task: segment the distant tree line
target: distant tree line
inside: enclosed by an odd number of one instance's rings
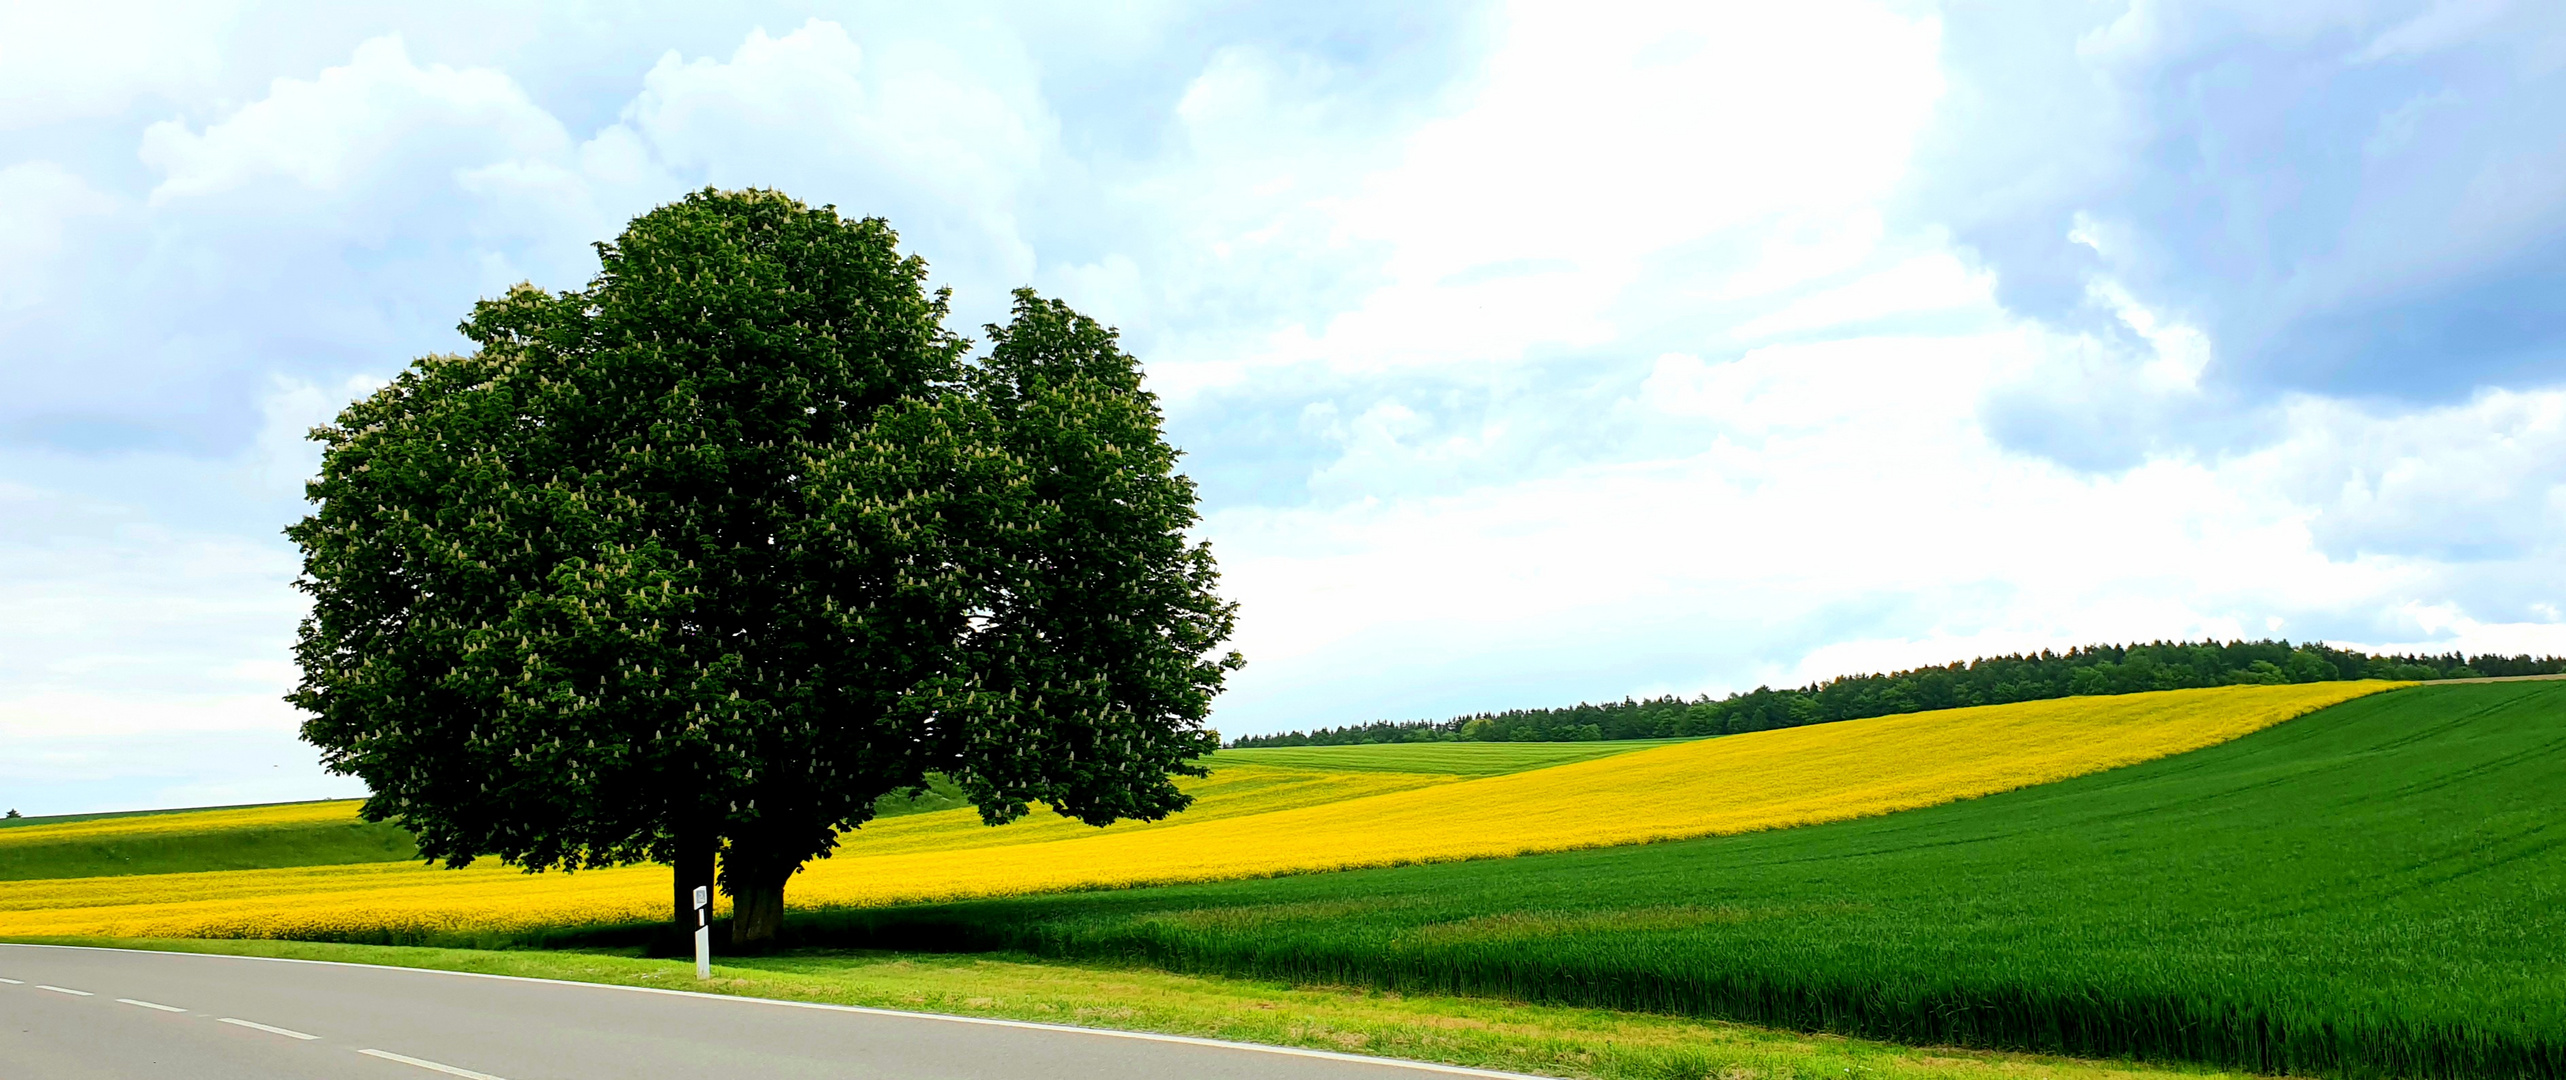
[[[1235,739],[1231,747],[1311,746],[1450,741],[1547,742],[1714,736],[1955,707],[2222,685],[2297,683],[2352,679],[2429,680],[2566,673],[2566,657],[2427,655],[2375,655],[2322,645],[2270,640],[2090,646],[2066,651],[2011,655],[1889,673],[1849,676],[1794,689],[1761,688],[1717,699],[1679,696],[1465,715],[1442,721],[1391,721]]]

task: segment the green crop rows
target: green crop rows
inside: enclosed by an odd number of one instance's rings
[[[1906,1041],[2218,1063],[2269,1072],[2465,1077],[2566,1076],[2566,683],[2427,686],[2355,701],[2223,746],[2058,784],[1864,821],[1746,836],[1515,859],[819,916],[805,924],[811,937],[906,948],[1020,948],[1053,955],[1142,958],[1170,968],[1700,1015]]]

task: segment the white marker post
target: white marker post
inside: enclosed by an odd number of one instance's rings
[[[698,915],[698,925],[694,937],[697,977],[701,980],[710,980],[709,910],[709,888],[704,886],[696,886],[693,892],[694,905]]]

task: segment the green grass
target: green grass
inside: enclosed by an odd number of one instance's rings
[[[896,792],[876,800],[875,815],[877,819],[903,816],[957,808],[971,805],[968,797],[961,787],[940,774],[929,774],[927,786],[916,793]]]
[[[1210,765],[1247,764],[1341,771],[1379,771],[1443,774],[1477,777],[1518,772],[1604,757],[1684,741],[1676,739],[1587,742],[1526,743],[1454,742],[1385,744],[1320,747],[1267,747],[1219,750],[1207,760]]]
[[[2042,787],[1861,821],[1744,836],[1543,856],[1201,885],[815,915],[799,923],[804,939],[921,950],[1014,949],[1055,957],[1140,959],[1170,970],[1689,1015],[1898,1041],[2210,1063],[2262,1072],[2376,1076],[2559,1077],[2566,1062],[2566,684],[2532,682],[2421,687],[2356,700],[2222,746]]]
[[[0,846],[0,881],[294,867],[412,860],[418,856],[410,834],[394,825],[358,821],[352,801],[347,821],[108,837],[70,837],[46,841],[16,841]]]
[[[65,838],[57,842],[19,842],[0,847],[0,881],[298,867],[415,860],[418,854],[410,836],[395,825],[357,821],[352,800],[347,822],[224,828],[133,837]],[[1489,743],[1384,745],[1331,748],[1285,748],[1220,751],[1210,762],[1213,766],[1248,763],[1340,771],[1397,771],[1479,776],[1513,772],[1631,751],[1674,740],[1592,743],[1503,744]],[[941,776],[931,776],[928,788],[916,794],[895,793],[877,802],[877,818],[888,818],[967,806],[968,800],[959,787]],[[0,819],[12,827],[247,808],[239,806]]]
[[[1038,962],[1023,956],[898,955],[815,949],[720,962],[710,983],[696,983],[690,962],[596,952],[488,951],[263,941],[118,941],[87,944],[368,963],[652,987],[1157,1032],[1388,1056],[1565,1077],[1630,1080],[2158,1080],[2225,1077],[2197,1070],[2171,1071],[2047,1057],[1909,1048],[1875,1042],[1789,1034],[1698,1020],[1434,995],[1408,995],[1345,987],[1183,976],[1123,965]]]
[[[342,822],[250,826],[228,825],[188,831],[117,837],[65,837],[59,840],[17,840],[0,846],[0,881],[260,869],[408,861],[419,858],[411,834],[394,824],[364,822],[356,816],[357,800],[347,800],[348,818]],[[969,805],[960,788],[941,776],[931,776],[928,788],[916,794],[894,793],[877,802],[877,817],[888,818]],[[49,824],[297,804],[274,804],[9,819],[8,825]]]
[[[1509,859],[1199,885],[876,910],[797,913],[789,932],[808,943],[939,954],[982,949],[1045,957],[1114,994],[1048,1006],[1122,1025],[1261,1039],[1257,1022],[1140,1007],[1158,978],[1212,977],[1215,998],[1278,981],[1372,1002],[1466,999],[1627,1018],[1527,1050],[1416,1050],[1458,1014],[1345,1015],[1265,1041],[1364,1040],[1386,1052],[1526,1069],[1524,1054],[1555,1054],[1550,1070],[1593,1076],[1812,1075],[1802,1049],[1760,1059],[1703,1057],[1647,1022],[1723,1031],[1721,1020],[1903,1043],[2218,1065],[2260,1072],[2368,1076],[2566,1077],[2566,683],[2426,685],[2357,700],[2218,747],[2075,780],[1880,818],[1746,836]],[[1479,770],[1503,772],[1576,744],[1413,744],[1224,752],[1220,761],[1453,772],[1471,761],[1422,766],[1420,752],[1476,753]],[[804,952],[739,964],[780,995],[850,993],[888,962],[875,954]],[[919,954],[908,961],[942,979],[994,979],[995,961]],[[510,964],[662,963],[579,953],[505,953]],[[925,989],[914,1007],[974,1009]],[[2026,1077],[2017,1059],[1969,1058]],[[325,948],[236,942],[221,949]]]

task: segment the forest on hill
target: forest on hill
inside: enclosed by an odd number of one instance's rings
[[[1888,673],[1844,677],[1794,689],[1759,688],[1721,698],[1676,696],[1469,714],[1445,720],[1390,721],[1234,739],[1230,747],[1322,746],[1441,741],[1559,742],[1716,736],[1920,711],[2059,698],[2241,684],[2278,684],[2360,679],[2423,681],[2478,677],[2566,674],[2566,657],[2431,655],[2375,655],[2318,644],[2262,641],[2097,645],[2057,652],[2007,655]]]

